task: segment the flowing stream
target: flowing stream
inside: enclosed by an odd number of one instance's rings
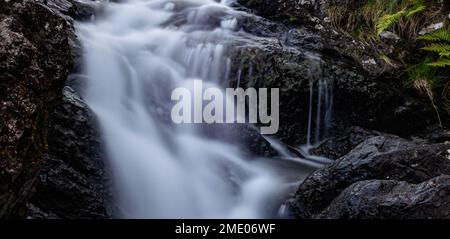
[[[171,90],[177,86],[191,87],[194,80],[201,79],[207,86],[223,86],[229,74],[230,61],[227,57],[227,50],[232,42],[237,22],[236,16],[237,12],[230,7],[232,1],[196,0],[130,0],[117,3],[108,3],[101,17],[90,22],[77,24],[77,31],[84,49],[84,67],[88,80],[82,96],[98,117],[109,162],[112,169],[116,195],[115,199],[118,209],[117,217],[130,218],[258,218],[277,217],[276,212],[283,198],[299,177],[293,180],[266,159],[248,159],[237,146],[219,139],[207,137],[198,125],[174,125],[170,119],[170,110],[173,103],[170,99]]]

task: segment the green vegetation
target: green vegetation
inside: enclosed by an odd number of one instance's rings
[[[418,39],[426,41],[431,42],[431,43],[421,49],[430,52],[435,53],[439,57],[433,62],[428,64],[428,66],[435,67],[446,67],[450,66],[450,25],[438,30],[432,33],[422,36],[418,37]]]
[[[419,36],[418,39],[424,41],[427,45],[421,49],[429,53],[424,60],[411,68],[413,73],[410,73],[410,78],[413,82],[420,81],[426,81],[428,86],[427,94],[434,106],[435,100],[434,94],[441,93],[438,102],[441,102],[444,109],[450,114],[450,99],[449,95],[450,91],[450,25],[446,26],[429,34],[423,36]],[[423,90],[424,83],[421,83],[422,87],[418,88]]]
[[[413,16],[415,14],[421,12],[426,9],[422,1],[416,1],[418,0],[410,2],[412,3],[412,7],[409,9],[405,8],[393,14],[386,14],[380,17],[376,26],[377,32],[377,34],[381,34],[384,31],[392,26],[396,23],[403,17],[409,18]]]
[[[350,1],[347,6],[340,1],[335,4],[331,0],[328,6],[328,12],[332,25],[343,33],[358,39],[378,52],[378,57],[388,65],[394,66],[394,62],[401,63],[405,70],[404,83],[418,90],[418,92],[428,98],[435,109],[440,121],[439,112],[444,109],[450,115],[450,25],[420,37],[419,32],[427,26],[440,22],[446,22],[448,7],[443,6],[439,1],[427,0],[366,0],[364,1]],[[395,43],[387,42],[381,36],[386,30],[394,34],[400,38]]]
[[[414,39],[421,27],[436,21],[440,17],[437,13],[440,9],[436,1],[430,0],[368,0],[364,1],[355,1],[354,6],[350,6],[339,4],[334,5],[331,0],[328,7],[328,12],[332,25],[337,28],[350,35],[356,36],[362,40],[367,41],[371,43],[378,38],[377,36],[382,32],[386,30],[390,30],[406,40]]]

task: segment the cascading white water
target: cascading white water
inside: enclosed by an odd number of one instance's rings
[[[307,147],[314,147],[315,144],[319,144],[323,139],[327,137],[328,132],[330,124],[331,117],[332,103],[333,98],[332,91],[331,87],[326,79],[321,78],[321,79],[314,81],[310,81],[310,88],[309,111],[308,118],[307,141]],[[317,90],[315,93],[314,86],[316,86]]]
[[[190,87],[194,79],[200,79],[210,85],[219,85],[225,83],[231,62],[226,56],[227,42],[232,41],[236,21],[233,8],[228,7],[231,1],[197,0],[129,0],[118,3],[108,3],[104,10],[103,16],[93,22],[78,24],[77,31],[83,45],[85,70],[88,80],[83,96],[98,117],[117,190],[116,200],[122,217],[127,218],[257,218],[273,216],[267,208],[273,198],[283,191],[282,181],[262,161],[244,159],[238,148],[230,144],[206,137],[196,127],[188,125],[178,126],[172,124],[169,117],[171,104],[170,90],[179,86]]]
[[[332,113],[333,99],[332,88],[327,79],[323,77],[322,66],[322,61],[319,56],[312,54],[308,55],[311,65],[310,69],[312,72],[313,76],[309,83],[309,95],[308,118],[308,123],[306,137],[306,144],[300,146],[297,150],[304,158],[320,165],[331,163],[333,161],[324,157],[311,154],[311,150],[318,147],[327,137],[331,121]]]

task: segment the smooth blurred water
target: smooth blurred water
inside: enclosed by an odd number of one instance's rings
[[[84,67],[88,80],[83,96],[98,117],[102,131],[108,158],[113,172],[113,179],[117,194],[115,198],[120,211],[119,217],[132,218],[258,218],[275,216],[270,209],[286,190],[285,180],[264,160],[253,160],[245,158],[238,147],[220,140],[206,137],[197,126],[172,124],[170,120],[170,109],[173,104],[170,100],[170,91],[178,86],[191,87],[193,80],[200,79],[210,86],[219,86],[226,83],[230,62],[226,54],[237,24],[236,13],[229,5],[233,1],[193,0],[131,0],[118,3],[108,3],[101,17],[91,22],[77,24],[77,31],[84,49]]]

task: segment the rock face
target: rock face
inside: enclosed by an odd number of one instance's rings
[[[334,160],[340,158],[348,153],[354,148],[366,140],[372,137],[387,135],[380,132],[374,131],[369,131],[357,126],[355,126],[347,129],[342,132],[334,137],[329,138],[324,141],[320,145],[313,149],[311,153],[315,155],[320,155]]]
[[[230,86],[236,87],[238,81],[241,87],[272,88],[280,88],[280,130],[277,136],[284,142],[290,145],[297,145],[306,143],[308,122],[310,91],[310,83],[325,79],[332,92],[332,119],[328,126],[331,136],[341,134],[350,127],[359,126],[369,130],[375,130],[407,137],[415,134],[426,127],[437,123],[437,119],[429,117],[434,115],[432,107],[409,95],[395,84],[399,80],[388,79],[378,75],[374,76],[366,71],[352,58],[342,53],[339,44],[345,45],[345,40],[329,40],[330,36],[314,30],[286,25],[257,17],[249,17],[241,20],[241,28],[247,31],[257,28],[261,30],[250,32],[257,35],[253,40],[257,43],[252,45],[246,44],[237,47],[230,57],[235,60],[231,72],[236,72],[231,77]],[[317,101],[315,97],[312,107],[317,108]],[[316,98],[318,93],[315,85],[313,89]]]
[[[242,5],[255,10],[257,14],[267,18],[282,20],[290,17],[294,17],[303,20],[314,17],[325,17],[325,11],[324,9],[326,0],[308,0],[304,1],[290,0],[238,0],[237,2]]]
[[[35,218],[111,218],[110,201],[110,196],[105,167],[103,160],[103,156],[99,133],[95,124],[95,117],[83,101],[74,90],[66,86],[63,92],[63,100],[50,115],[49,148],[48,161],[39,175],[35,193],[28,203],[28,217]]]
[[[95,12],[97,4],[90,0],[84,0],[86,1],[80,0],[47,0],[47,4],[48,6],[57,10],[63,14],[76,20],[88,20],[94,17]]]
[[[447,151],[450,147],[449,145],[441,144],[423,145],[401,139],[401,138],[389,136],[377,136],[368,139],[359,145],[348,154],[337,160],[331,165],[317,171],[311,175],[300,185],[294,198],[290,200],[289,204],[295,216],[301,218],[310,218],[318,215],[342,195],[344,190],[357,190],[355,189],[350,189],[354,183],[367,180],[390,180],[403,181],[414,184],[423,182],[441,175],[450,175],[450,165],[449,156]],[[360,191],[361,187],[355,187]]]
[[[76,40],[72,25],[73,18],[80,20],[91,18],[95,6],[86,1],[70,0],[51,0],[45,1],[17,0],[13,1],[1,0],[0,19],[0,58],[1,62],[0,97],[1,142],[0,155],[0,217],[63,218],[103,218],[110,217],[111,213],[108,207],[109,193],[106,189],[105,168],[101,160],[101,151],[92,113],[75,92],[68,87],[63,90],[64,84],[74,64],[73,57],[77,55],[73,53]]]
[[[21,214],[20,210],[25,200],[29,195],[39,170],[45,161],[44,157],[48,148],[48,117],[50,110],[60,99],[60,92],[72,66],[70,41],[73,32],[70,24],[57,12],[44,5],[34,1],[20,0],[13,1],[1,0],[0,17],[0,62],[0,73],[0,122],[0,136],[0,217],[6,217]]]
[[[391,180],[372,180],[359,182],[352,185],[343,191],[317,218],[363,219],[450,219],[450,176],[441,176],[419,184],[412,184]]]

